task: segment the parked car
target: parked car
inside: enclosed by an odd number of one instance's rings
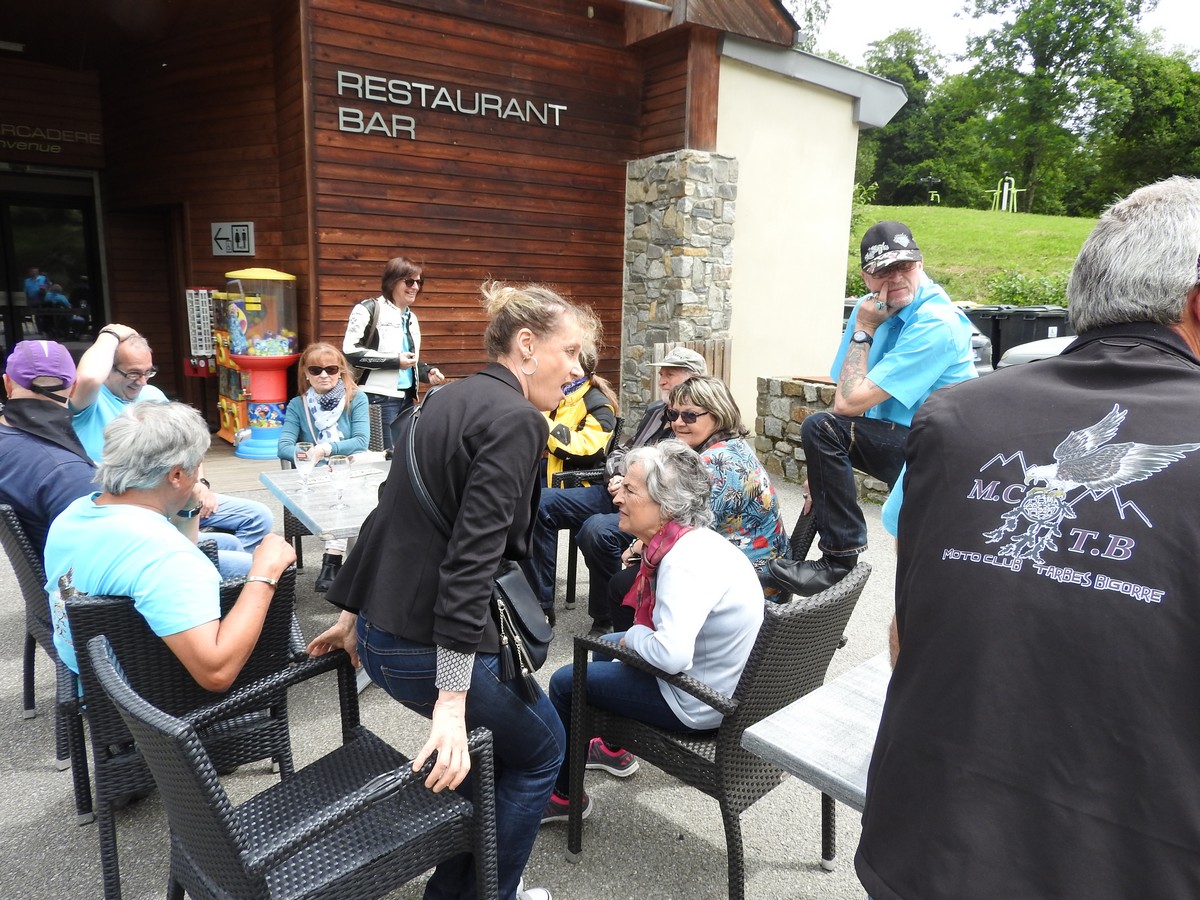
[[[1021,344],[1012,347],[1005,351],[996,366],[997,369],[1010,366],[1023,364],[1058,355],[1075,340],[1075,335],[1069,335],[1042,339]]]
[[[982,376],[993,371],[993,350],[991,340],[985,335],[972,323],[972,329],[971,346],[973,354],[975,367],[978,375]]]

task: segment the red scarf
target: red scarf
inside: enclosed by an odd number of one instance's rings
[[[651,617],[655,603],[655,577],[658,565],[679,539],[694,529],[690,526],[682,525],[671,519],[651,539],[644,548],[640,568],[633,586],[623,599],[622,605],[635,609],[634,624],[644,625],[652,630],[656,630]]]

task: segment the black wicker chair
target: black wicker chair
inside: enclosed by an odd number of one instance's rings
[[[89,641],[90,667],[137,741],[161,791],[171,828],[171,871],[167,898],[182,900],[185,890],[192,898],[334,898],[350,900],[381,897],[440,862],[462,853],[474,853],[480,898],[497,898],[494,773],[490,731],[478,729],[470,735],[476,803],[471,803],[456,791],[431,792],[422,785],[434,761],[415,774],[408,759],[360,725],[344,733],[343,746],[237,807],[232,807],[197,731],[260,706],[293,680],[290,672],[250,685],[209,709],[179,719],[156,708],[132,689],[108,640],[102,636]]]
[[[160,638],[155,635],[127,597],[94,597],[75,592],[67,584],[63,590],[73,641],[80,650],[96,635],[107,635],[124,662],[126,676],[148,700],[171,715],[183,715],[211,705],[223,696],[201,688]],[[90,738],[104,895],[109,900],[121,897],[114,805],[152,789],[154,781],[117,710],[107,699],[84,651],[78,657]],[[286,692],[283,687],[262,699],[258,707],[234,719],[212,723],[201,730],[201,737],[221,770],[270,757],[286,779],[293,773]],[[294,619],[295,573],[291,567],[281,577],[255,649],[230,690],[278,673],[304,669],[319,661],[297,662],[298,627]],[[359,723],[354,671],[348,666],[340,675],[343,730],[354,728]],[[244,585],[239,581],[225,581],[221,589],[222,615],[235,603]]]
[[[284,534],[285,540],[293,544],[296,556],[296,569],[303,569],[303,557],[302,538],[311,534],[307,527],[285,506],[283,512]],[[370,404],[369,409],[370,433],[368,451],[379,452],[384,450],[380,407]],[[280,459],[281,469],[294,468],[293,461]]]
[[[604,466],[583,470],[560,471],[552,476],[552,489],[580,487],[603,480],[606,470]],[[568,529],[568,563],[565,608],[574,609],[576,601],[576,587],[578,556],[575,532]],[[618,416],[611,436],[605,451],[606,456],[618,445],[623,428],[623,418]]]
[[[49,657],[56,671],[55,728],[57,765],[61,769],[71,766],[75,796],[77,822],[85,825],[94,819],[92,808],[84,734],[75,676],[60,660],[54,645],[48,598],[44,588],[46,580],[41,554],[33,547],[12,506],[0,503],[0,538],[22,591],[25,605],[25,626],[23,682],[24,718],[36,716],[34,684],[36,647],[40,645]]]
[[[742,731],[821,685],[848,620],[870,574],[870,565],[860,563],[840,583],[810,598],[799,598],[787,603],[766,602],[763,624],[733,697],[723,696],[686,674],[666,675],[632,652],[599,638],[575,637],[570,770],[569,855],[582,852],[584,773],[589,739],[599,735],[719,801],[725,829],[728,859],[728,897],[738,900],[744,896],[744,869],[740,814],[781,782],[783,771],[741,747]],[[722,725],[714,732],[682,733],[669,732],[586,704],[586,665],[589,653],[598,650],[654,675],[699,698],[724,714]],[[833,799],[822,794],[823,858],[832,860],[835,848],[835,812]]]

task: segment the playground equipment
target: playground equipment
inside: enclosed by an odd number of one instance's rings
[[[1017,195],[1027,189],[1016,188],[1014,178],[1009,172],[1005,172],[996,189],[985,191],[992,195],[991,211],[998,211],[1017,212]]]

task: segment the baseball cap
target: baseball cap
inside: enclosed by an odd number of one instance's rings
[[[8,358],[5,372],[13,382],[23,388],[37,391],[39,389],[55,391],[70,387],[76,379],[76,366],[67,348],[57,342],[42,340],[27,340],[17,344]]]
[[[669,351],[667,355],[660,361],[649,363],[655,367],[674,367],[686,369],[698,375],[707,375],[707,366],[703,357],[696,351],[683,347],[676,347]]]
[[[888,220],[873,225],[864,235],[861,244],[861,267],[867,274],[873,274],[877,271],[898,262],[907,261],[921,261],[923,257],[909,228],[901,222]]]

